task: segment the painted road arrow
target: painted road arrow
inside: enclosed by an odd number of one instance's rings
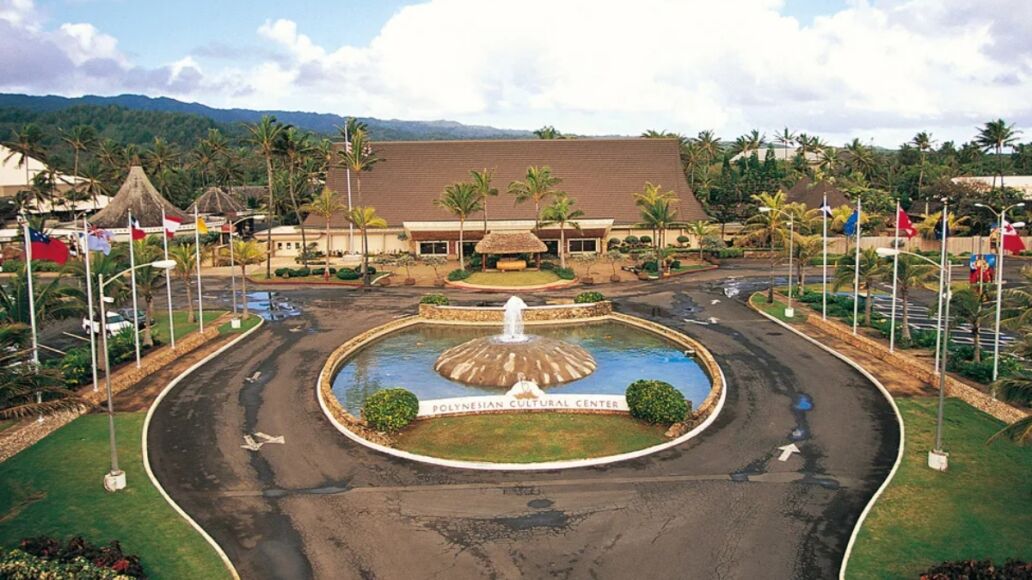
[[[777,448],[781,450],[781,454],[777,460],[784,462],[788,460],[790,456],[794,453],[799,453],[800,450],[794,443],[783,446]]]
[[[256,432],[255,436],[263,440],[263,444],[268,443],[272,443],[285,444],[285,436],[278,436],[274,437],[260,432]]]

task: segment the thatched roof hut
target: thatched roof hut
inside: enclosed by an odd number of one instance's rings
[[[188,207],[186,211],[191,214],[194,212],[196,206],[197,213],[207,215],[234,215],[243,212],[245,208],[243,204],[223,189],[218,187],[209,187],[195,202]]]
[[[106,207],[91,218],[91,223],[101,228],[127,228],[129,211],[144,228],[162,226],[162,207],[167,215],[179,218],[185,222],[192,223],[186,214],[163,197],[152,184],[140,166],[133,166],[122,186]]]
[[[517,254],[527,253],[534,254],[546,252],[547,246],[536,235],[528,231],[508,232],[490,232],[476,244],[475,249],[477,253],[498,255]]]

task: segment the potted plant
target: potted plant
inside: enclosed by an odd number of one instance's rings
[[[574,261],[585,265],[585,271],[579,280],[581,283],[589,285],[594,284],[594,280],[591,274],[591,269],[596,263],[599,257],[593,252],[589,253],[574,254],[573,258]]]
[[[406,253],[400,255],[396,258],[395,263],[405,268],[406,273],[406,277],[404,280],[404,285],[409,286],[413,286],[416,284],[416,280],[411,276],[411,267],[415,262],[415,258],[410,254]]]
[[[421,256],[420,260],[425,264],[431,267],[434,272],[434,281],[433,283],[435,287],[445,287],[445,280],[440,276],[439,268],[447,263],[447,259],[442,256],[428,255],[426,256]]]
[[[613,283],[617,283],[621,281],[621,278],[618,273],[617,268],[618,264],[622,262],[625,258],[625,255],[618,249],[613,249],[606,253],[606,261],[611,265],[612,273],[609,279]]]

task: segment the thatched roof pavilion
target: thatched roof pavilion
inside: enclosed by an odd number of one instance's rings
[[[506,232],[501,231],[489,233],[475,245],[476,253],[485,254],[506,255],[527,253],[531,255],[548,251],[546,245],[536,235],[528,231]]]
[[[194,212],[196,206],[197,213],[207,215],[234,215],[242,212],[246,209],[243,204],[223,189],[219,187],[209,187],[206,191],[189,206],[186,211],[191,214]]]
[[[192,223],[189,217],[160,194],[147,177],[141,166],[133,166],[122,186],[106,207],[90,219],[92,224],[104,228],[127,228],[129,211],[143,228],[162,227],[162,207],[167,215],[179,218],[185,222]]]

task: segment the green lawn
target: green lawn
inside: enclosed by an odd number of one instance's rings
[[[787,318],[784,313],[786,304],[776,299],[772,304],[768,304],[766,298],[766,292],[756,292],[750,298],[750,303],[757,307],[764,312],[784,322],[795,323],[800,323],[805,322],[807,315],[804,311],[794,305],[795,310],[793,318]]]
[[[86,415],[65,426],[33,446],[0,465],[0,547],[14,547],[24,537],[43,534],[66,538],[78,534],[97,544],[119,540],[128,553],[139,554],[145,570],[151,578],[227,578],[228,573],[215,551],[165,501],[147,477],[142,463],[141,434],[145,412],[118,414],[116,419],[120,464],[127,474],[128,488],[113,495],[104,491],[101,480],[109,468],[107,417],[101,414]]]
[[[612,455],[636,450],[665,442],[665,427],[647,424],[623,415],[604,415],[543,412],[510,413],[437,418],[417,421],[400,434],[397,441],[397,447],[410,452],[442,458],[462,460],[517,463],[523,463],[579,459]]]
[[[248,331],[259,323],[260,317],[254,314],[250,314],[248,318],[241,320],[241,325],[239,329],[233,329],[230,322],[223,323],[219,328],[220,335],[223,335],[235,333],[242,333]]]
[[[1032,559],[1032,446],[1021,447],[1010,441],[999,441],[987,446],[985,440],[1002,427],[1002,423],[958,400],[947,399],[944,416],[944,446],[950,454],[948,472],[940,473],[927,468],[927,452],[933,446],[937,399],[933,397],[896,398],[904,420],[906,435],[906,452],[896,476],[869,514],[860,532],[847,569],[850,579],[916,577],[927,568],[946,560],[991,559],[1002,564],[1007,558]]]
[[[188,311],[173,311],[176,337],[177,339],[198,330],[199,326],[197,322],[188,322]],[[167,310],[155,310],[154,335],[166,345],[169,341],[169,320]],[[227,311],[221,310],[204,310],[204,320],[206,325],[212,322]]]
[[[554,272],[546,270],[525,270],[516,272],[475,272],[463,282],[475,285],[512,287],[519,286],[534,286],[547,284],[561,280]]]

